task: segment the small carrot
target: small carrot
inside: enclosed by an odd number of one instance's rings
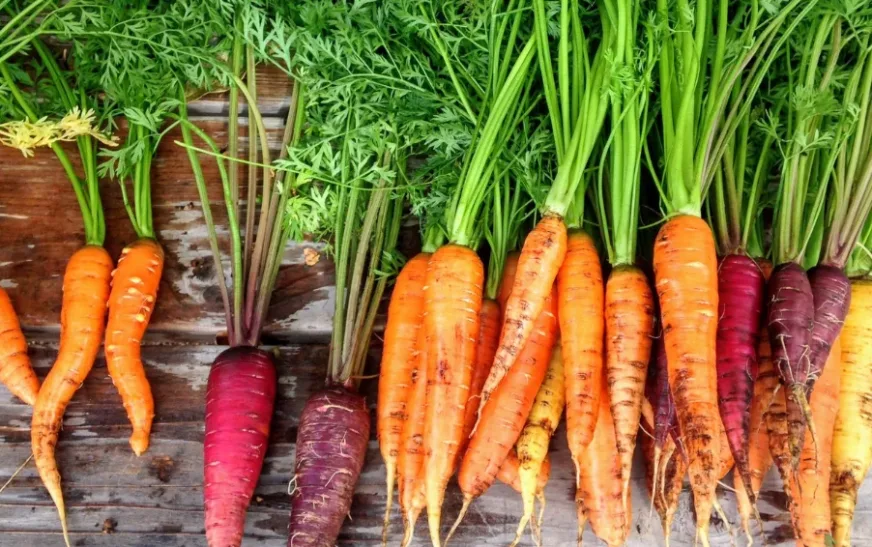
[[[501,323],[501,314],[499,305],[497,301],[485,298],[482,303],[480,314],[480,331],[477,341],[475,362],[470,383],[469,398],[466,405],[463,434],[460,447],[457,454],[457,467],[464,454],[477,419],[481,391],[490,370],[499,339],[499,331]]]
[[[709,227],[699,216],[679,215],[671,218],[659,229],[654,248],[654,267],[661,312],[669,373],[669,380],[684,444],[688,452],[690,484],[693,491],[697,518],[697,532],[704,546],[708,546],[708,527],[714,502],[720,451],[718,431],[721,423],[717,403],[717,379],[715,357],[718,299],[717,262],[713,237]]]
[[[141,357],[141,343],[154,308],[163,267],[164,255],[163,249],[154,239],[142,238],[124,248],[112,277],[105,342],[106,361],[109,374],[119,392],[133,428],[129,443],[137,457],[147,450],[154,412],[154,404],[151,388],[146,377]]]
[[[413,387],[412,375],[417,361],[417,341],[423,316],[424,298],[424,285],[430,253],[420,253],[407,262],[397,277],[389,305],[379,377],[379,388],[377,408],[377,433],[379,445],[386,469],[386,492],[387,496],[383,532],[383,541],[387,538],[397,470],[397,463],[404,426],[410,412],[409,401]]]
[[[615,425],[617,448],[621,462],[623,500],[629,499],[632,462],[635,449],[648,366],[651,354],[654,325],[654,306],[653,297],[647,277],[640,269],[630,266],[622,266],[613,270],[609,276],[605,294],[605,328],[606,358],[605,367],[610,405]]]
[[[667,436],[661,451],[655,453],[655,439],[647,435],[642,435],[642,442],[643,453],[646,464],[646,485],[654,507],[660,518],[666,544],[669,545],[672,523],[678,507],[679,497],[683,487],[683,481],[687,466],[686,460],[676,448],[675,442],[671,437]],[[644,425],[646,429],[652,426],[647,420]]]
[[[27,344],[21,329],[19,321],[8,295],[4,289],[0,288],[0,380],[9,390],[12,394],[31,406],[35,403],[39,389],[39,381],[31,365],[27,352]]]
[[[428,390],[426,333],[422,327],[418,332],[413,367],[410,373],[411,390],[407,406],[407,415],[403,424],[397,463],[399,482],[398,497],[404,525],[404,536],[402,545],[408,546],[412,539],[417,518],[426,506],[423,465],[425,455],[424,438]]]
[[[517,453],[520,464],[521,493],[524,505],[524,513],[519,523],[513,546],[518,544],[525,528],[533,517],[534,503],[538,488],[538,477],[548,452],[550,440],[559,423],[563,411],[565,399],[563,360],[559,345],[553,351],[545,378],[537,394],[523,430],[517,442]],[[534,534],[538,537],[536,525],[534,526]]]
[[[451,244],[439,248],[431,258],[427,267],[424,328],[426,339],[428,387],[424,439],[425,455],[424,464],[426,501],[431,540],[434,545],[440,545],[441,508],[448,482],[453,473],[463,433],[465,411],[476,353],[476,339],[480,332],[480,320],[484,275],[482,262],[476,253],[467,247]]]
[[[88,245],[75,252],[68,263],[63,280],[63,300],[61,314],[60,346],[57,359],[41,387],[34,407],[31,432],[34,461],[44,484],[57,507],[65,540],[67,540],[66,512],[61,487],[61,477],[54,457],[57,440],[66,407],[91,370],[102,340],[113,265],[111,258],[104,248],[96,245]]]
[[[735,463],[732,452],[730,450],[728,442],[726,430],[723,424],[721,422],[719,433],[719,442],[720,452],[718,458],[720,463],[718,475],[718,480],[722,480],[733,468]]]
[[[500,307],[502,313],[505,309],[513,288],[514,281],[517,270],[519,256],[519,252],[510,252],[506,257],[498,292],[496,299]]]
[[[525,240],[518,262],[511,294],[503,310],[504,319],[499,345],[489,376],[484,386],[479,411],[479,417],[487,401],[513,365],[533,332],[536,319],[545,308],[545,303],[551,292],[554,281],[567,253],[567,236],[566,227],[561,218],[554,216],[546,216],[537,225]]]
[[[545,300],[545,308],[535,322],[533,334],[518,356],[517,363],[509,372],[480,414],[477,426],[460,466],[458,481],[464,496],[463,506],[449,534],[449,538],[458,527],[473,500],[484,493],[493,483],[500,468],[519,437],[538,391],[545,377],[557,335],[557,325],[555,298],[551,296]]]
[[[600,260],[592,238],[587,234],[581,231],[570,234],[566,257],[557,276],[558,312],[559,316],[566,391],[567,437],[577,473],[580,472],[580,458],[584,448],[591,442],[599,413],[599,401],[604,362],[603,356],[604,320],[604,291]]]

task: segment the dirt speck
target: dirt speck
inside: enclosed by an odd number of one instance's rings
[[[307,246],[303,251],[304,256],[305,264],[310,267],[315,265],[319,262],[320,258],[320,253],[316,250]]]
[[[163,483],[168,483],[170,480],[174,471],[175,463],[173,459],[168,456],[155,456],[149,465],[149,474]]]
[[[102,534],[112,534],[116,531],[117,525],[117,520],[110,518],[104,520],[102,527]]]
[[[264,499],[262,496],[256,496],[255,499],[256,503],[259,504],[263,503]]]

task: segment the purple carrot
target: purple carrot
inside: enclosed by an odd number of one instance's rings
[[[719,300],[719,318],[717,336],[717,383],[719,410],[736,467],[749,495],[751,504],[755,504],[748,459],[750,430],[749,419],[758,367],[757,356],[765,282],[762,271],[755,261],[747,256],[733,254],[725,256],[720,262],[718,274]]]
[[[807,425],[816,443],[816,437],[810,412],[806,390],[809,370],[809,347],[814,320],[814,300],[808,276],[801,266],[792,262],[777,266],[773,271],[768,286],[768,292],[770,296],[767,323],[773,362],[786,389],[789,444],[793,467],[797,468]]]
[[[248,346],[238,346],[226,350],[217,356],[210,371],[207,385],[204,448],[204,493],[206,537],[209,547],[237,547],[241,545],[247,509],[258,481],[267,447],[276,391],[276,373],[274,363],[270,353]]]
[[[288,543],[288,547],[334,547],[344,520],[350,509],[354,490],[363,466],[370,433],[370,417],[363,397],[340,386],[333,386],[311,395],[302,412],[296,443],[296,458]]]
[[[808,276],[814,300],[814,325],[810,341],[810,351],[809,355],[810,367],[807,383],[810,392],[815,381],[820,377],[833,344],[840,333],[850,305],[851,291],[850,281],[842,268],[828,265],[819,265],[809,271]]]
[[[654,437],[656,450],[662,450],[667,438],[670,434],[673,424],[677,422],[676,411],[672,400],[668,377],[668,373],[665,346],[662,335],[654,341],[653,361],[650,370],[650,378],[647,389],[649,401],[651,402],[654,412]]]

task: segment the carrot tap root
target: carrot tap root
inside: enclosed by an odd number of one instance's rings
[[[460,511],[455,521],[449,531],[445,539],[445,543],[446,547],[456,531],[466,514],[474,498],[468,495],[464,495],[463,503]]]

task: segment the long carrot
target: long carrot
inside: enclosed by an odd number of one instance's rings
[[[105,345],[107,368],[115,386],[119,391],[133,429],[129,443],[137,457],[147,449],[154,412],[154,403],[150,386],[146,377],[141,358],[141,342],[154,308],[163,267],[164,257],[163,248],[153,239],[143,238],[125,247],[112,277]]]
[[[545,299],[546,306],[535,322],[533,334],[518,356],[517,363],[509,372],[480,414],[477,426],[460,466],[458,480],[464,499],[462,508],[449,534],[449,538],[458,527],[473,500],[483,494],[493,483],[501,466],[517,441],[541,385],[545,377],[557,334],[557,322],[554,296]]]
[[[9,390],[13,395],[30,405],[34,405],[39,389],[39,381],[31,365],[27,352],[27,344],[21,329],[19,321],[8,295],[4,289],[0,288],[0,380]]]
[[[397,461],[401,446],[401,441],[404,425],[409,415],[409,402],[413,385],[412,374],[417,360],[416,345],[423,315],[424,297],[424,285],[430,253],[420,253],[407,262],[397,277],[389,306],[380,371],[377,410],[377,435],[382,456],[385,462],[387,500],[384,519],[383,540],[387,535],[397,470]]]
[[[102,340],[110,288],[110,281],[113,264],[110,256],[103,247],[88,245],[75,252],[68,263],[64,276],[60,344],[58,356],[39,392],[34,408],[31,430],[32,446],[36,467],[58,510],[65,539],[67,535],[66,513],[61,486],[61,478],[54,456],[64,412],[68,404],[91,370]]]
[[[604,396],[599,387],[602,382],[603,367],[604,307],[604,290],[600,259],[592,238],[584,232],[573,232],[569,239],[568,251],[557,278],[557,292],[566,392],[567,438],[577,473],[580,473],[580,458],[584,448],[591,442],[599,413],[599,397]]]
[[[469,389],[469,397],[466,405],[462,439],[457,455],[459,464],[467,447],[478,416],[479,403],[482,389],[490,370],[498,345],[501,322],[501,311],[497,301],[486,298],[482,301],[480,316],[480,331],[477,338],[476,353]]]
[[[427,406],[428,382],[426,333],[422,327],[418,332],[414,357],[413,368],[410,372],[411,391],[407,405],[407,412],[402,431],[397,464],[399,483],[398,497],[404,525],[404,537],[401,545],[408,546],[412,539],[417,518],[426,506],[423,463],[425,455],[424,436]]]
[[[696,509],[698,534],[704,545],[708,544],[708,524],[714,503],[718,469],[720,420],[717,404],[717,379],[715,363],[715,351],[718,301],[717,262],[711,230],[701,218],[689,215],[678,215],[667,221],[658,233],[654,249],[654,267],[663,325],[670,385],[684,442],[688,452],[690,481]]]
[[[839,410],[834,428],[832,454],[832,474],[830,480],[830,490],[833,533],[834,544],[838,547],[850,546],[851,527],[857,501],[857,495],[872,463],[872,399],[872,343],[872,280],[854,280],[852,284],[851,306],[840,336],[841,346],[841,391],[839,397]]]
[[[453,473],[463,434],[465,411],[476,354],[476,339],[480,332],[480,318],[484,273],[481,261],[474,251],[466,247],[450,244],[442,247],[433,254],[427,267],[424,329],[426,336],[428,394],[424,437],[425,455],[424,466],[428,521],[433,545],[440,545],[441,508],[449,478]]]

